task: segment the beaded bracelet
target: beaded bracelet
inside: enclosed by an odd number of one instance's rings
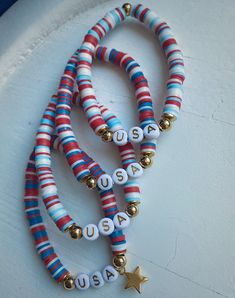
[[[89,276],[86,274],[78,274],[75,281],[61,263],[54,251],[54,249],[49,242],[45,227],[42,223],[42,219],[40,215],[40,211],[38,207],[38,201],[37,197],[38,193],[38,181],[37,172],[39,172],[38,176],[43,175],[49,176],[46,184],[47,186],[51,185],[51,176],[47,169],[50,168],[50,163],[45,162],[44,168],[36,169],[35,164],[35,155],[33,151],[31,155],[29,163],[26,172],[25,208],[30,225],[32,233],[35,239],[37,250],[53,278],[59,282],[63,280],[65,289],[73,289],[75,284],[78,289],[83,290],[87,289],[90,285],[95,288],[103,287],[104,281],[109,282],[116,280],[117,276],[117,271],[126,276],[128,281],[127,287],[134,287],[130,281],[138,279],[140,280],[136,290],[140,291],[140,284],[148,279],[140,274],[140,269],[138,266],[133,273],[122,271],[126,263],[126,259],[124,255],[126,244],[124,236],[119,234],[117,229],[112,235],[112,242],[118,237],[119,245],[119,250],[117,251],[113,250],[114,254],[113,263],[114,267],[109,265],[104,268],[102,272],[95,272]],[[54,118],[55,116],[53,112],[55,110],[56,96],[53,96],[43,116],[41,123],[44,123],[44,131],[48,132],[48,126],[53,128]],[[127,225],[127,221],[123,219],[123,215],[117,213],[113,218],[116,228],[123,228],[122,224],[123,220]],[[50,140],[52,144],[49,145],[61,150],[62,148],[57,136],[52,136]],[[88,163],[94,164],[94,161],[92,160],[83,152],[83,158]],[[92,235],[92,239],[86,238],[90,240],[95,240],[96,235]],[[113,210],[108,214],[106,209],[106,216],[113,214]],[[121,221],[115,217],[119,215],[122,219]],[[44,160],[46,156],[40,156],[40,158]],[[36,137],[42,137],[39,133]],[[45,124],[42,120],[47,120]],[[107,227],[107,217],[105,227]],[[122,250],[120,252],[120,246],[122,246]]]
[[[64,150],[68,153],[70,149],[75,150],[76,145],[79,151],[79,146],[71,129],[70,112],[70,103],[72,99],[72,87],[74,84],[74,78],[76,67],[76,60],[75,60],[77,53],[75,53],[67,65],[58,90],[59,101],[57,105],[57,116],[56,118],[59,136],[66,141],[66,146]],[[118,184],[122,184],[126,183],[128,177],[125,171],[126,170],[129,176],[136,178],[142,175],[143,172],[139,164],[137,163],[133,147],[129,141],[127,144],[120,146],[119,144],[119,149],[121,156],[124,170],[118,169],[113,173],[113,181],[111,177],[107,175],[102,175],[98,181],[98,185],[101,189],[106,190],[112,187],[114,181]],[[145,94],[150,94],[147,82],[137,63],[128,55],[113,49],[110,51],[103,47],[97,47],[97,52],[105,53],[106,61],[112,61],[112,56],[106,54],[114,52],[121,57],[125,58],[127,67],[131,65],[135,67],[133,72],[131,73],[136,74],[136,70],[142,80],[146,90]],[[145,168],[151,164],[151,159],[148,158],[149,155],[154,155],[156,145],[154,140],[148,140],[141,143],[141,148],[148,156],[141,159],[141,166]],[[108,126],[114,126],[120,128],[122,127],[120,120],[106,108],[97,103],[101,114],[103,116]],[[90,177],[85,171],[83,167],[80,171],[76,164],[82,165],[85,163],[78,161],[82,158],[79,155],[75,156],[73,155],[72,164],[68,157],[68,161],[71,167],[76,166],[76,171],[75,173],[76,177],[79,181],[84,180],[89,177],[88,183],[90,181]],[[137,128],[132,128],[136,135]],[[106,181],[106,186],[104,186],[104,181]],[[70,134],[69,141],[68,138],[68,134]],[[81,100],[79,105],[82,105]],[[132,75],[130,75],[131,79]]]
[[[98,181],[101,177],[108,181],[110,177],[106,175],[96,162],[91,159],[78,145],[71,127],[70,114],[72,103],[80,103],[86,114],[90,125],[97,134],[107,141],[113,140],[118,145],[124,169],[130,158],[128,155],[135,157],[133,148],[129,141],[133,140],[133,134],[138,135],[138,142],[142,138],[141,133],[146,137],[141,146],[141,151],[144,158],[140,163],[144,168],[146,160],[153,155],[148,150],[149,138],[155,150],[155,140],[159,134],[159,130],[167,130],[178,115],[181,102],[182,85],[184,80],[183,64],[182,55],[167,25],[159,20],[148,8],[144,9],[142,5],[137,5],[132,8],[130,4],[126,4],[121,8],[117,8],[110,12],[91,29],[85,37],[84,42],[78,54],[78,60],[75,54],[70,61],[73,65],[67,65],[59,87],[57,95],[53,97],[42,119],[41,125],[37,135],[36,147],[31,156],[26,170],[25,201],[25,209],[39,254],[55,280],[62,281],[66,289],[72,289],[76,286],[80,291],[90,286],[98,288],[104,284],[104,280],[108,282],[115,280],[120,272],[128,278],[126,288],[133,287],[140,292],[141,283],[145,282],[147,278],[141,275],[139,266],[133,273],[125,272],[126,258],[125,259],[126,246],[125,237],[121,230],[125,226],[117,225],[123,222],[116,218],[118,214],[115,197],[112,190],[112,180],[109,187],[102,188]],[[103,220],[110,220],[110,225],[116,229],[111,234],[107,233],[111,239],[114,256],[113,261],[114,267],[110,265],[106,266],[103,272],[95,272],[90,277],[85,274],[79,274],[75,280],[60,261],[49,241],[40,213],[38,205],[38,178],[42,192],[43,200],[53,220],[62,231],[69,230],[72,237],[81,238],[81,230],[71,218],[59,200],[50,161],[52,147],[64,152],[76,178],[80,181],[85,181],[89,188],[95,188],[97,178],[101,201],[105,202],[102,207],[107,218],[102,219],[100,230],[101,234]],[[152,106],[152,102],[147,82],[135,63],[130,57],[113,49],[109,51],[104,47],[97,47],[98,42],[103,38],[108,31],[125,19],[127,15],[132,15],[148,25],[158,36],[162,47],[168,59],[170,73],[167,85],[167,94],[162,118],[159,123],[159,129],[155,121]],[[130,130],[129,135],[124,131],[118,118],[102,105],[97,102],[91,83],[91,65],[93,56],[97,56],[99,60],[111,61],[125,68],[136,87],[140,126]],[[76,73],[74,69],[76,65],[75,59],[78,63],[78,73],[77,80],[80,98],[78,92],[74,92],[74,81]],[[128,181],[124,187],[124,193],[129,187],[133,188],[132,181]],[[53,135],[55,117],[58,137]],[[132,195],[128,195],[128,202],[133,203]],[[128,216],[124,213],[127,219],[124,219],[125,225],[128,223]],[[91,229],[95,231],[95,225]]]
[[[113,265],[107,265],[103,268],[102,273],[100,271],[96,271],[89,276],[88,274],[80,273],[74,279],[71,274],[64,266],[55,251],[53,246],[50,242],[41,214],[38,200],[39,190],[38,179],[35,164],[35,153],[33,149],[28,162],[25,173],[25,188],[24,201],[25,211],[34,240],[36,249],[45,266],[49,271],[53,279],[58,283],[63,282],[64,289],[73,290],[75,287],[80,290],[87,290],[90,286],[94,288],[99,288],[104,285],[104,281],[108,283],[115,281],[118,277],[118,272],[121,274],[126,276],[127,282],[125,288],[135,288],[140,293],[142,283],[146,282],[148,278],[141,275],[139,266],[132,272],[125,272],[126,259],[123,254],[116,255],[113,259]]]
[[[82,273],[77,276],[75,280],[61,262],[52,245],[49,240],[45,225],[44,226],[38,202],[39,190],[35,164],[35,152],[33,151],[29,159],[25,175],[25,190],[24,201],[26,214],[35,243],[37,251],[45,265],[45,266],[49,271],[51,275],[58,283],[63,282],[64,288],[68,290],[72,290],[76,287],[81,290],[87,289],[90,285],[95,288],[99,288],[104,285],[104,280],[107,282],[112,282],[116,280],[118,276],[118,272],[112,265],[105,266],[102,272],[97,271],[91,274],[90,277],[86,274]],[[115,260],[123,263],[127,261],[124,256],[120,255]]]
[[[55,111],[56,99],[57,96],[53,96],[45,112],[41,122],[40,128],[37,135],[36,149],[37,151],[36,159],[38,163],[37,171],[41,186],[42,186],[42,195],[45,201],[44,202],[48,208],[52,207],[53,211],[50,215],[51,215],[53,219],[58,219],[58,222],[56,222],[59,228],[62,228],[63,221],[69,221],[63,227],[65,230],[68,225],[72,223],[71,228],[72,226],[71,235],[75,238],[81,235],[81,233],[77,226],[75,226],[71,219],[66,212],[63,211],[63,207],[59,201],[55,184],[50,165],[50,151],[48,151],[48,147],[53,146],[49,143],[52,141],[55,147],[59,148],[61,144],[58,143],[58,138],[51,136],[54,126]],[[125,227],[129,223],[125,218],[124,220],[125,226],[122,226],[123,220],[123,214],[118,214],[118,213],[114,216],[114,220],[116,228],[121,228]],[[125,250],[121,251],[115,251],[118,255],[113,261],[116,268],[121,264],[123,268],[123,259],[126,263],[124,256],[119,254],[125,253]],[[96,238],[96,232],[94,232],[94,226],[92,226],[93,230],[93,236],[86,239],[93,240]],[[53,191],[49,191],[49,195],[48,197],[45,190],[48,188],[54,187]],[[89,157],[83,153],[83,158],[88,164]],[[133,274],[139,274],[139,270],[138,267],[136,273],[126,273],[125,272],[126,276]],[[122,220],[121,222],[117,221],[118,216],[121,216]],[[71,282],[71,278],[66,278],[66,283]],[[87,276],[82,275],[83,279],[87,280]],[[94,165],[94,161],[90,160],[90,163]],[[102,106],[103,109],[107,112],[109,111]],[[110,218],[105,218],[107,227],[107,219]],[[130,200],[134,199],[131,196],[129,199]],[[129,193],[128,188],[125,192]],[[121,226],[117,225],[121,223]],[[86,281],[87,286],[88,281]],[[78,276],[81,278],[81,275]],[[119,239],[120,241],[120,234]],[[97,273],[96,276],[97,279]]]
[[[56,96],[53,96],[45,112],[37,135],[36,150],[37,151],[36,158],[38,164],[36,167],[42,190],[42,195],[45,201],[46,207],[52,207],[52,213],[48,212],[54,220],[58,219],[57,225],[61,229],[63,221],[70,220],[64,227],[64,229],[71,223],[71,219],[68,215],[59,201],[55,184],[50,165],[50,153],[49,149],[51,145],[49,141],[53,141],[54,146],[59,147],[62,145],[57,142],[58,138],[52,137],[51,134],[53,130],[55,114]],[[124,236],[120,235],[120,231],[116,231],[111,235],[112,244],[115,244],[115,238],[119,240],[118,249],[116,251],[116,246],[112,245],[113,252],[116,257],[114,257],[113,262],[117,270],[122,269],[126,262],[124,255],[126,247],[126,244]],[[127,215],[120,213],[116,213],[113,207],[110,213],[110,207],[106,212],[106,216],[115,214],[113,219],[114,223],[117,229],[124,228],[128,225]],[[82,236],[79,228],[72,223],[70,232],[71,232],[72,237],[76,238]],[[94,161],[91,160],[85,153],[81,151],[84,160],[94,166]],[[93,224],[93,232],[92,237],[86,237],[90,240],[95,240],[96,236],[96,232],[94,232],[95,227]],[[125,275],[130,277],[132,275],[130,274],[139,275],[139,269],[134,273],[125,273]],[[105,193],[102,198],[102,192],[101,197],[103,200],[108,194],[110,202],[110,193]],[[53,187],[53,190],[50,190],[48,197],[46,189]],[[87,276],[82,275],[82,277],[87,281]],[[95,164],[95,170],[97,173],[97,164]],[[105,218],[107,228],[107,220],[110,218]],[[129,200],[134,201],[131,196]],[[130,194],[130,190],[125,191]],[[91,173],[95,175],[92,171],[90,168]],[[120,246],[122,246],[122,250],[120,250]],[[66,277],[66,285],[68,281]],[[101,222],[105,222],[102,219]],[[81,278],[80,274],[78,278]],[[86,286],[88,282],[86,281]]]
[[[71,58],[65,68],[64,73],[61,79],[57,94],[58,100],[56,111],[56,125],[57,133],[62,143],[67,160],[77,180],[82,182],[86,182],[89,187],[91,178],[89,171],[85,166],[80,154],[78,154],[80,149],[79,145],[72,130],[70,117],[71,109],[71,103],[74,99],[73,95],[74,81],[77,71],[77,52]],[[98,180],[98,185],[100,189],[107,190],[113,186],[113,180],[117,183],[122,184],[126,183],[128,176],[124,170],[126,170],[129,176],[133,178],[137,178],[142,175],[143,171],[136,159],[133,147],[129,141],[125,146],[119,146],[123,167],[125,169],[118,169],[114,172],[113,179],[108,175],[102,175]],[[111,121],[117,123],[120,128],[122,123],[118,120],[115,115],[106,108],[98,104],[100,111],[107,120],[108,125]],[[95,188],[97,184],[92,183],[90,188]],[[83,104],[79,100],[80,105]],[[122,179],[119,181],[120,175]]]
[[[54,222],[61,231],[69,231],[72,238],[77,239],[81,238],[82,234],[82,230],[80,226],[77,226],[64,207],[61,203],[59,198],[55,181],[51,167],[51,148],[53,146],[62,151],[61,144],[52,134],[53,134],[55,123],[55,111],[57,99],[57,95],[53,95],[43,115],[36,139],[35,154],[35,165],[40,186],[41,194],[48,213]],[[111,188],[108,192],[100,190],[99,193],[102,205],[102,208],[106,217],[114,218],[115,226],[120,229],[127,227],[129,223],[129,217],[123,212],[119,213],[116,203],[116,198]],[[126,247],[125,237],[123,236],[121,231],[114,233],[110,233],[112,227],[109,220],[109,234],[112,241],[112,247],[113,253],[125,253]],[[97,163],[94,162],[81,148],[80,152],[85,164],[94,177],[100,175],[104,172]],[[83,229],[85,235],[87,235],[86,239],[93,240],[97,239],[98,231],[96,227],[89,225],[90,226]],[[92,227],[93,231],[92,235],[89,238],[89,231]],[[121,243],[115,238],[122,237]],[[120,224],[118,221],[119,217],[123,219]]]
[[[166,84],[167,88],[162,118],[159,123],[160,130],[166,130],[170,128],[172,122],[177,118],[181,104],[182,98],[182,86],[184,79],[184,66],[182,54],[171,31],[170,27],[157,16],[154,12],[140,4],[132,6],[128,3],[121,8],[116,8],[105,15],[95,26],[90,29],[85,37],[78,56],[78,86],[83,104],[84,111],[87,115],[88,121],[95,133],[103,137],[113,134],[108,129],[103,118],[99,111],[94,91],[92,87],[91,78],[91,68],[93,56],[97,46],[101,39],[103,39],[107,33],[117,25],[125,20],[128,15],[136,18],[143,23],[157,35],[161,46],[167,59],[169,67],[169,77]],[[152,109],[151,101],[148,101],[148,106],[142,98],[138,103],[138,107],[140,115],[139,117],[143,130],[148,132],[154,136],[158,136],[158,130],[156,126]],[[113,140],[110,136],[108,140]],[[92,114],[90,108],[90,107],[92,107]]]

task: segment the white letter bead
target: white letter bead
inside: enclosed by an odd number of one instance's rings
[[[114,225],[113,221],[109,218],[104,218],[100,220],[98,224],[98,228],[100,233],[101,234],[105,236],[112,234],[115,228]]]
[[[128,227],[130,223],[130,219],[128,215],[124,212],[119,212],[114,216],[113,220],[115,227],[120,230],[121,229],[127,228]]]
[[[113,185],[113,181],[110,175],[106,174],[102,174],[104,175],[101,175],[98,179],[97,183],[99,188],[103,190],[107,190],[111,189]]]
[[[143,173],[143,169],[139,163],[131,163],[127,168],[127,172],[130,177],[136,178],[140,177]]]
[[[90,277],[90,283],[91,287],[96,288],[101,288],[104,284],[104,280],[102,276],[101,272],[97,271],[93,273]]]
[[[134,143],[138,143],[142,141],[144,136],[143,131],[140,127],[136,126],[137,127],[132,127],[129,131],[129,140]]]
[[[157,139],[159,137],[160,133],[160,132],[159,128],[157,124],[150,124],[146,126],[143,130],[145,138],[150,139]]]
[[[128,141],[128,135],[126,131],[124,130],[119,130],[115,132],[114,131],[113,138],[114,143],[120,146],[126,145]]]
[[[81,273],[80,275],[79,273],[75,280],[75,284],[76,288],[78,288],[80,290],[85,290],[89,288],[90,287],[90,283],[89,276],[87,274]]]
[[[86,225],[83,229],[83,235],[85,239],[89,240],[93,241],[91,240],[96,240],[99,236],[99,231],[96,225],[92,224],[90,224]]]
[[[119,168],[115,170],[112,176],[112,178],[114,182],[115,183],[119,185],[122,185],[126,183],[128,179],[128,177],[127,173],[124,169],[120,168]]]
[[[119,274],[118,273],[113,266],[109,265],[105,267],[102,273],[103,275],[104,280],[109,283],[115,281],[118,277]]]

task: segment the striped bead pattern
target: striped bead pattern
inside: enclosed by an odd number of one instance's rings
[[[76,73],[76,55],[73,55],[68,62],[66,66],[59,85],[57,94],[58,98],[56,109],[56,116],[55,120],[57,133],[62,143],[64,152],[68,162],[77,180],[80,181],[86,176],[90,174],[89,170],[86,165],[85,161],[82,159],[81,150],[79,146],[71,126],[71,120],[70,116],[71,112],[71,104],[73,96],[73,92],[74,84]]]
[[[126,16],[124,9],[120,8],[117,8],[109,12],[94,26],[89,30],[84,39],[83,43],[80,48],[78,56],[78,70],[77,81],[80,94],[81,98],[81,103],[90,125],[95,132],[96,133],[102,128],[106,126],[105,122],[100,112],[92,84],[91,79],[91,69],[93,57],[96,47],[101,39],[103,39],[107,32],[114,28],[116,25],[124,20]]]
[[[107,217],[113,219],[114,215],[119,212],[118,208],[117,207],[116,199],[112,189],[106,190],[108,191],[99,190],[100,200],[101,200],[101,204],[105,217]],[[112,246],[112,250],[114,254],[123,253],[126,251],[126,243],[125,236],[122,231],[116,231],[109,236],[111,240]],[[97,178],[101,176],[101,175],[105,173],[97,163],[83,151],[80,152],[82,152],[82,156],[88,167],[92,175]],[[58,137],[54,137],[52,142],[54,142],[52,146],[58,150],[61,151],[63,150],[62,144]]]
[[[35,155],[35,164],[39,181],[40,188],[43,201],[49,214],[54,222],[61,231],[65,231],[68,227],[75,223],[69,215],[60,201],[54,177],[52,172],[51,165],[51,138],[54,131],[55,123],[55,112],[57,100],[57,96],[53,95],[49,103],[47,108],[44,113],[40,123],[36,138]]]
[[[137,101],[139,117],[140,125],[142,129],[149,124],[156,123],[154,116],[151,94],[148,84],[147,80],[142,72],[139,64],[129,55],[119,51],[115,49],[108,49],[105,47],[97,46],[95,53],[95,57],[102,61],[110,62],[114,64],[118,65],[126,71],[130,79],[134,86],[135,90],[135,94]],[[115,131],[119,129],[113,130]],[[112,131],[112,125],[111,128]]]
[[[123,188],[125,197],[125,201],[128,203],[136,202],[139,203],[141,199],[140,192],[139,184],[138,184],[136,180],[130,180],[128,181],[127,181]]]
[[[99,60],[111,61],[114,63],[123,63],[125,66],[124,60],[127,64],[126,70],[130,72],[130,76],[134,81],[140,79],[139,84],[142,84],[142,75],[134,70],[137,65],[126,57],[114,50],[108,51],[103,47],[97,47],[100,40],[104,38],[107,33],[117,25],[126,19],[126,14],[123,8],[116,8],[108,13],[94,26],[90,29],[85,37],[79,52],[78,59],[79,60],[77,81],[83,104],[86,102],[86,112],[89,123],[92,119],[93,115],[88,113],[88,108],[89,104],[93,110],[93,106],[97,106],[96,98],[92,87],[91,78],[91,72],[92,58],[95,53]],[[169,26],[158,17],[154,12],[140,4],[136,4],[131,9],[131,16],[136,18],[154,32],[158,39],[166,57],[169,67],[169,77],[166,84],[167,92],[164,104],[163,113],[169,113],[177,117],[181,106],[182,96],[182,85],[185,77],[184,74],[184,67],[183,56],[180,50]],[[146,126],[145,121],[154,121],[151,116],[152,116],[151,101],[146,100],[139,111],[144,112],[142,115],[146,115],[146,119],[141,117],[140,119],[142,126]],[[137,91],[136,95],[140,97],[139,102],[141,106],[142,100],[142,88],[139,95]],[[99,128],[93,124],[92,128],[97,132]],[[143,87],[143,92],[145,92],[145,84]],[[102,120],[99,114],[99,116],[100,122]]]
[[[154,155],[156,151],[157,144],[157,140],[155,139],[149,140],[144,139],[141,143],[140,146],[141,152],[142,154],[149,153],[153,154]]]
[[[25,187],[24,202],[26,217],[27,217],[31,232],[33,236],[37,252],[44,263],[46,268],[48,269],[51,275],[57,282],[61,282],[65,276],[70,272],[66,269],[63,265],[54,250],[54,249],[49,240],[45,225],[43,224],[43,220],[40,211],[38,198],[39,192],[39,186],[38,179],[36,171],[35,162],[35,155],[34,150],[29,159],[25,174]]]
[[[105,217],[108,217],[112,219],[115,214],[119,211],[117,207],[116,200],[115,196],[111,188],[110,190],[106,191],[100,191],[100,196],[102,208],[104,212]],[[98,164],[81,149],[80,150],[81,156],[90,172],[94,177],[98,178],[105,173]],[[118,236],[119,237],[115,237],[116,233],[110,235],[111,240],[112,244],[112,248],[115,254],[120,253],[124,253],[126,250],[126,241],[122,231],[119,231]],[[58,137],[54,136],[51,139],[54,144],[49,144],[49,147],[56,148],[63,153],[63,143]],[[52,118],[55,117],[55,110],[51,109],[51,114]],[[56,96],[53,97],[54,104],[56,104]],[[48,151],[49,158],[51,158],[51,150]],[[52,175],[51,180],[53,181],[53,185],[56,185]],[[49,170],[52,172],[51,167],[50,169],[51,163],[49,166]],[[122,241],[119,240],[120,237],[122,237]],[[64,213],[68,213],[64,209]]]
[[[167,23],[163,21],[158,17],[156,13],[147,8],[140,4],[137,4],[132,7],[131,12],[131,16],[135,17],[141,22],[142,22],[158,37],[160,44],[167,59],[168,64],[169,68],[169,77],[166,84],[167,89],[163,111],[163,113],[168,113],[173,115],[177,118],[180,110],[182,99],[182,87],[185,77],[183,56],[181,51],[179,48],[171,30]]]

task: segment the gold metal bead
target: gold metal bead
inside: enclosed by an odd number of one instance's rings
[[[118,268],[122,268],[125,267],[125,266],[127,262],[127,260],[124,254],[120,255],[117,255],[113,257],[113,263],[114,267]]]
[[[70,275],[66,275],[63,281],[63,285],[64,289],[69,290],[73,290],[75,287],[75,285],[73,277]]]
[[[142,156],[146,156],[153,157],[155,154],[155,152],[151,151],[153,152],[146,152],[142,153]]]
[[[160,120],[159,125],[159,129],[162,131],[166,131],[170,129],[171,127],[171,121],[169,119],[165,118],[164,118]]]
[[[86,184],[89,189],[94,189],[97,185],[97,181],[95,177],[94,177],[90,174],[87,175],[83,178],[81,182]]]
[[[139,162],[141,166],[145,169],[150,167],[152,164],[152,159],[151,157],[147,155],[143,155],[140,160],[140,162]]]
[[[71,225],[68,229],[68,230],[72,239],[76,240],[82,238],[82,229],[81,227],[76,225],[77,224],[75,224]]]
[[[125,11],[127,16],[130,16],[131,10],[132,7],[130,3],[125,3],[122,7]]]
[[[108,126],[106,126],[102,127],[102,128],[98,130],[97,134],[98,136],[102,136],[108,129]]]
[[[136,204],[132,203],[131,203],[126,207],[126,211],[125,209],[127,215],[130,217],[134,217],[138,215],[139,211],[139,210]]]
[[[102,140],[105,142],[111,142],[113,139],[113,132],[112,132],[108,130],[104,132],[102,136]]]
[[[177,119],[175,115],[168,113],[164,113],[162,117],[163,119],[167,119],[171,121],[172,122],[176,120]]]
[[[91,175],[89,175],[86,180],[86,184],[89,189],[93,189],[96,188],[97,184],[97,182],[96,178]]]

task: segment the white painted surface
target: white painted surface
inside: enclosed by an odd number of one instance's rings
[[[235,202],[234,198],[235,164],[235,107],[234,103],[235,85],[235,67],[234,60],[235,36],[233,31],[235,26],[235,0],[214,1],[171,0],[141,1],[153,9],[171,25],[184,53],[187,73],[184,101],[180,118],[169,133],[160,137],[157,158],[154,165],[141,179],[143,202],[140,215],[127,231],[129,268],[134,269],[136,265],[141,265],[144,274],[150,277],[150,281],[144,285],[142,297],[153,298],[202,298],[235,297]],[[59,77],[69,56],[81,42],[83,34],[109,9],[123,2],[112,1],[87,9],[102,1],[21,0],[0,18],[0,70],[0,117],[1,121],[0,170],[1,235],[0,256],[0,286],[2,298],[57,297],[135,297],[139,295],[129,290],[123,290],[123,278],[98,290],[90,290],[80,293],[76,291],[68,293],[52,281],[35,252],[23,211],[22,197],[23,191],[23,170],[33,145],[33,139],[42,113],[50,96],[57,86]],[[114,46],[130,53],[138,60],[149,80],[154,98],[162,98],[167,74],[165,62],[158,44],[144,27],[131,21],[115,29],[102,44]],[[42,206],[50,236],[62,261],[74,272],[93,272],[110,262],[108,242],[102,236],[94,244],[84,240],[75,242],[62,235],[50,221]],[[115,67],[98,63],[94,67],[94,83],[99,100],[118,113],[128,129],[137,124],[134,109],[133,91],[126,75]],[[63,159],[56,155],[54,167],[62,201],[76,219],[84,226],[90,222],[97,222],[102,217],[95,195],[76,182]],[[119,166],[117,153],[90,133],[83,115],[73,113],[74,124],[80,127],[78,132],[81,143],[110,173]],[[154,106],[159,113],[161,104]]]

